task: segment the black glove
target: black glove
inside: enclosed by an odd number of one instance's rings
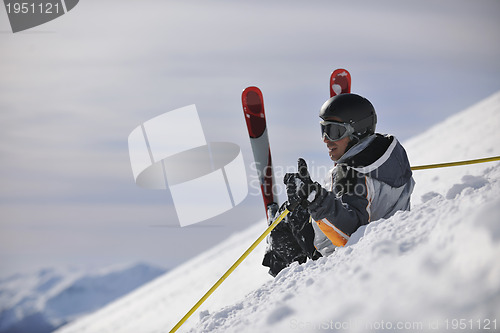
[[[312,223],[310,223],[310,215],[307,209],[300,206],[298,206],[286,216],[286,222],[291,230],[293,235],[297,242],[304,252],[309,258],[315,260],[322,256],[321,255],[314,246],[314,241],[315,235]]]
[[[284,220],[275,227],[267,238],[268,243],[262,264],[267,267],[269,267],[269,273],[274,277],[283,269],[289,266],[293,262],[298,262],[301,264],[307,261],[307,253],[305,253],[301,244],[297,242],[292,226],[288,222],[291,212],[284,219]],[[285,204],[280,207],[275,203],[268,205],[268,225],[272,224],[277,216],[285,209]]]
[[[268,237],[268,246],[262,264],[269,267],[269,272],[272,276],[276,276],[281,270],[287,267],[294,262],[301,264],[307,261],[308,258],[315,260],[321,257],[321,255],[314,246],[314,231],[311,223],[309,223],[309,211],[299,206],[285,217],[283,221],[276,226]],[[279,209],[276,203],[268,205],[268,213],[269,217],[268,224],[271,224],[278,215],[286,208],[283,204]]]
[[[300,204],[303,208],[307,208],[321,190],[323,189],[317,182],[313,182],[310,177],[305,160],[299,157],[298,164],[298,173],[287,173],[284,177],[284,182],[286,186],[288,199],[288,209],[291,211],[297,207]]]
[[[278,213],[280,208],[277,203],[273,202],[267,206],[267,218],[268,226],[270,226],[274,221],[277,216],[277,212]]]

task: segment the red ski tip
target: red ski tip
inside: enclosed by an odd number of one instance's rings
[[[262,93],[259,88],[252,86],[246,88],[242,93],[242,104],[246,122],[250,137],[255,138],[260,137],[264,132],[266,128],[266,124],[264,106],[263,97]]]
[[[333,71],[330,77],[330,98],[340,94],[345,93],[351,93],[351,76],[348,70],[340,68]]]

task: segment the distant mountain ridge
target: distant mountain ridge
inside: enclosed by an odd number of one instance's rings
[[[0,333],[16,333],[21,332],[40,333],[51,332],[61,326],[83,315],[88,314],[100,308],[159,276],[166,272],[165,269],[143,263],[114,266],[96,271],[66,268],[44,268],[33,273],[17,274],[0,279]]]

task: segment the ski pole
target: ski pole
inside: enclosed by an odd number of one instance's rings
[[[258,245],[286,216],[290,211],[289,209],[285,208],[284,210],[274,221],[262,234],[240,257],[226,272],[206,293],[186,314],[172,329],[170,333],[176,332],[184,323],[204,302],[222,283],[239,265]]]
[[[416,166],[410,168],[413,170],[420,170],[438,168],[448,167],[455,166],[466,165],[482,163],[495,161],[499,161],[500,160],[500,156],[495,156],[493,157],[477,159],[452,162],[435,164]]]

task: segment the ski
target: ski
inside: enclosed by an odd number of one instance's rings
[[[351,89],[351,78],[350,74],[347,70],[343,69],[337,69],[333,71],[330,77],[330,98],[343,93],[350,93]]]
[[[242,94],[242,104],[255,162],[256,171],[258,175],[267,216],[267,211],[268,205],[276,202],[275,194],[273,193],[275,181],[271,158],[271,154],[266,124],[263,96],[261,90],[254,86],[245,88]]]

